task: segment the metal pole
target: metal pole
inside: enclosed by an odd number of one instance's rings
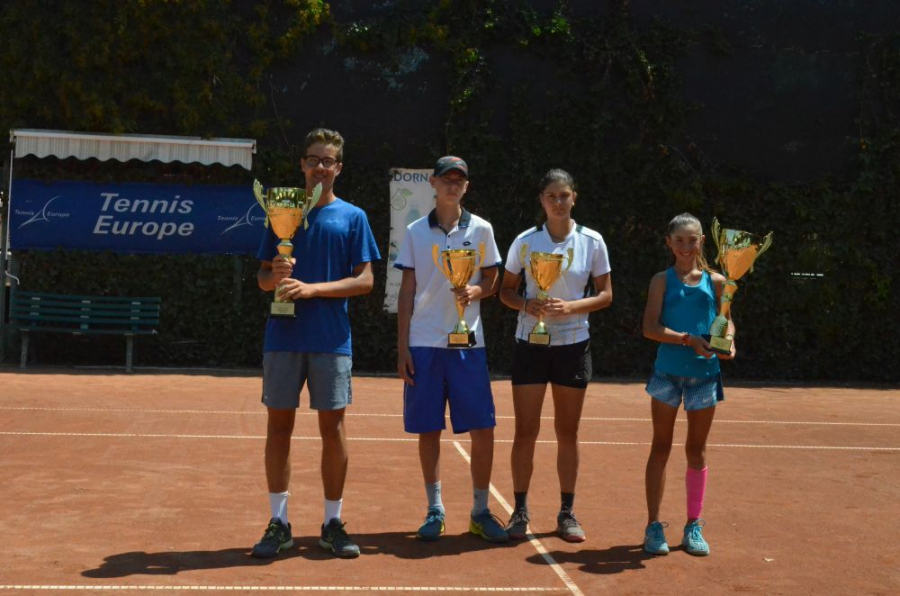
[[[15,141],[13,137],[10,142],[10,151],[8,161],[4,164],[3,173],[7,191],[5,203],[0,197],[0,363],[5,359],[6,351],[6,322],[7,300],[6,296],[7,278],[7,253],[9,245],[9,217],[11,213],[10,205],[11,199],[11,189]]]

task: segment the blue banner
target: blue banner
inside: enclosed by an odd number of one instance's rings
[[[137,253],[256,253],[262,236],[265,214],[254,198],[251,186],[220,186],[144,184],[140,183],[44,182],[32,180],[13,180],[9,221],[11,249],[53,250],[58,248]]]

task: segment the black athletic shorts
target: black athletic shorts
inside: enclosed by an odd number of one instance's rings
[[[592,363],[589,340],[573,344],[554,346],[531,345],[526,340],[516,339],[512,369],[512,384],[517,385],[550,383],[563,386],[585,389],[592,376]]]

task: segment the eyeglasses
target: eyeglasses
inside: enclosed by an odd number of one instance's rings
[[[334,169],[338,162],[337,160],[329,157],[321,158],[317,156],[310,156],[304,156],[304,158],[308,167],[313,168],[318,167],[320,164],[324,169],[329,170]]]

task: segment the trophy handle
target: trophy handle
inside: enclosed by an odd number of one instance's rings
[[[528,250],[528,243],[522,243],[520,250],[520,262],[524,270],[526,267],[526,258]]]
[[[770,248],[772,241],[773,232],[769,232],[764,238],[762,243],[754,259],[754,263],[755,265],[755,260],[759,258],[764,252]],[[752,273],[753,269],[753,265],[751,265],[750,270]]]
[[[451,273],[444,260],[439,258],[441,251],[439,246],[435,244],[432,251],[433,260],[436,267],[449,281],[452,277]]]
[[[263,191],[263,187],[259,181],[255,179],[253,185],[253,192],[256,199],[260,205],[263,211],[266,216],[264,224],[264,227],[268,227],[268,213]]]
[[[569,269],[572,265],[573,261],[574,251],[572,247],[567,248],[567,255],[566,253],[568,263],[566,267],[563,271],[563,273],[569,270]]]
[[[308,229],[309,225],[308,220],[308,214],[315,206],[318,202],[320,198],[322,190],[322,184],[318,183],[313,190],[312,195],[308,197],[304,208],[303,214],[304,230]]]
[[[478,252],[476,260],[475,269],[479,270],[484,263],[485,255],[485,246],[483,241],[479,245]]]
[[[438,257],[440,251],[439,246],[435,244],[432,251],[433,260],[435,265],[438,270],[443,271],[442,267],[439,262]]]
[[[711,224],[710,231],[717,250],[716,263],[721,265],[720,260],[721,251],[720,240],[720,226],[718,221],[716,217],[714,217]]]

